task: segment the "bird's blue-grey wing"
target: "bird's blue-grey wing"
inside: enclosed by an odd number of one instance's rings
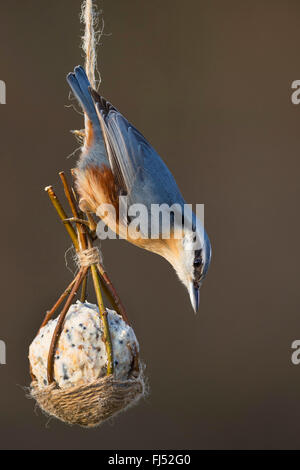
[[[140,203],[149,206],[149,204],[167,204],[171,205],[175,203],[183,204],[184,201],[172,174],[154,149],[144,137],[121,113],[102,97],[99,96],[95,91],[91,91],[101,124],[102,130],[106,137],[108,147],[107,151],[110,156],[111,167],[119,183],[125,190],[128,195],[130,204]]]

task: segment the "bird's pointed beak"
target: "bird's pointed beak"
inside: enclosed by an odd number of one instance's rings
[[[197,313],[199,309],[200,299],[200,288],[195,287],[193,282],[191,282],[189,286],[189,291],[191,303],[195,313]]]

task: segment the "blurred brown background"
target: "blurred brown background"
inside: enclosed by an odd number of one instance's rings
[[[45,313],[72,277],[64,262],[64,254],[70,244],[42,188],[50,184],[59,186],[58,171],[75,166],[76,157],[66,158],[78,146],[68,130],[82,127],[82,117],[64,106],[70,104],[65,75],[81,62],[79,13],[81,1],[10,0],[1,4],[0,35],[0,78],[7,83],[7,106],[0,106],[2,227],[1,232],[2,253],[0,338],[7,343],[7,366],[0,366],[0,448],[5,449],[179,449],[300,448],[300,368],[291,364],[291,342],[300,338],[298,245],[299,237],[298,205],[300,158],[300,106],[291,105],[291,81],[300,78],[300,5],[298,0],[226,0],[186,0],[104,0],[102,4],[106,26],[99,57],[103,81],[101,90],[146,136],[168,164],[189,203],[205,203],[207,229],[213,245],[213,262],[202,292],[200,315],[193,314],[186,291],[178,282],[172,268],[162,259],[122,242],[110,241],[103,244],[106,265],[125,303],[139,339],[152,392],[144,402],[99,429],[88,431],[47,420],[25,396],[23,386],[29,385],[27,351]]]

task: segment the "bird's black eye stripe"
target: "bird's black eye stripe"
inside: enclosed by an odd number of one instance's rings
[[[203,266],[202,251],[203,250],[196,250],[195,253],[194,264],[194,268],[197,269],[201,268]]]

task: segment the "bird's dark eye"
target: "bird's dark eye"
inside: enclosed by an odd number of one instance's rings
[[[194,264],[195,267],[200,267],[202,264],[202,259],[195,259]]]

